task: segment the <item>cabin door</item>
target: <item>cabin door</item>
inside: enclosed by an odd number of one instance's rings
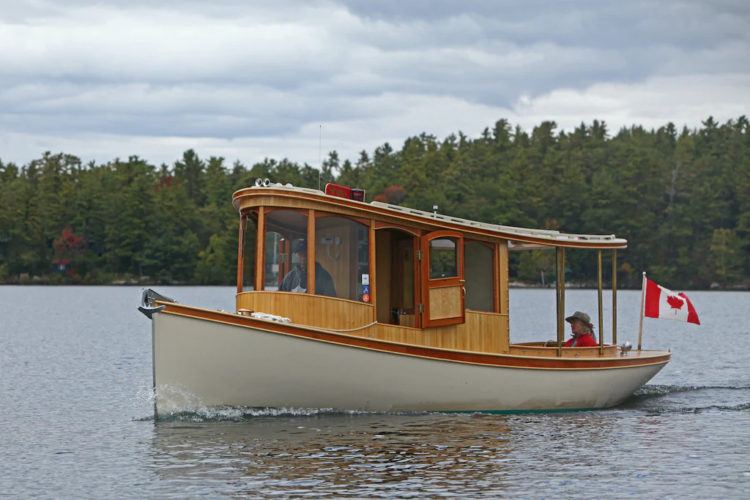
[[[415,305],[418,301],[418,290],[415,284],[419,281],[419,268],[415,257],[419,252],[419,238],[409,233],[393,228],[385,228],[376,231],[376,296],[377,319],[378,323],[391,324],[412,327],[419,327],[419,319],[416,313]]]
[[[459,233],[452,231],[436,231],[421,237],[421,250],[422,316],[422,327],[430,327],[464,323],[465,293],[464,283],[463,236]]]

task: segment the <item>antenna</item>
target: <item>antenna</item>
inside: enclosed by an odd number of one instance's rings
[[[322,163],[321,149],[322,139],[322,124],[319,124],[319,140],[318,155],[319,165],[318,186],[318,190],[322,189],[321,188]]]

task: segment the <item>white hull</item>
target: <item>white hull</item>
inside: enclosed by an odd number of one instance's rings
[[[154,382],[156,394],[156,413],[160,415],[223,406],[292,408],[327,408],[345,410],[395,411],[468,411],[605,408],[618,404],[653,377],[665,364],[603,369],[536,369],[479,365],[389,353],[307,339],[240,326],[168,314],[155,314],[153,318],[154,352]]]

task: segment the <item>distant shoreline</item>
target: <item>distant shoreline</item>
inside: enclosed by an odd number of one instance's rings
[[[0,286],[16,287],[132,287],[147,288],[170,287],[208,287],[223,288],[230,287],[234,288],[235,284],[211,284],[189,283],[142,283],[134,282],[116,281],[108,283],[51,283],[40,280],[35,282],[15,283],[0,283]],[[682,289],[689,291],[700,291],[745,292],[750,291],[750,286],[744,286],[736,285],[729,288],[716,287],[712,288],[688,288]],[[524,289],[544,289],[555,290],[555,285],[546,285],[518,282],[511,282],[508,288],[517,290]],[[597,287],[589,284],[575,283],[566,283],[565,288],[577,290],[597,290]],[[640,290],[640,288],[617,287],[619,291]],[[603,291],[608,292],[611,288],[604,286]]]

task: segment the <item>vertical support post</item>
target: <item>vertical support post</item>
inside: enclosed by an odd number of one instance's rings
[[[423,289],[422,260],[428,257],[422,255],[421,247],[422,231],[418,232],[420,233],[412,238],[413,272],[414,291],[415,325],[416,328],[422,328],[424,323],[424,305],[426,298],[423,298]]]
[[[244,235],[247,215],[243,214],[240,217],[238,237],[237,267],[236,283],[237,287],[237,294],[243,293],[244,277]]]
[[[498,280],[500,309],[503,340],[503,344],[505,352],[509,352],[510,339],[509,328],[509,281],[508,244],[507,240],[498,243],[498,257],[499,261],[498,268]]]
[[[377,274],[376,259],[376,237],[375,220],[370,220],[369,235],[368,242],[369,240],[368,256],[369,266],[368,271],[369,277],[370,303],[373,307],[373,316],[372,321],[377,321],[377,301],[376,278]]]
[[[600,248],[597,252],[597,279],[598,313],[599,341],[599,356],[603,355],[604,338],[603,323],[603,290],[602,267],[602,251]]]
[[[500,280],[499,276],[500,268],[499,262],[500,256],[499,243],[495,242],[492,246],[492,292],[493,312],[500,313]]]
[[[307,240],[307,293],[312,294],[316,293],[315,273],[316,263],[316,257],[315,253],[316,249],[315,232],[316,219],[315,210],[311,209],[308,213]]]
[[[612,344],[617,346],[617,258],[618,258],[616,249],[612,251],[612,276],[611,280],[612,300]]]
[[[263,289],[264,277],[264,266],[265,228],[265,207],[260,206],[258,210],[258,217],[256,245],[256,256],[255,279],[255,290],[259,291]]]
[[[562,357],[562,346],[564,338],[565,296],[565,251],[563,247],[556,247],[556,283],[557,305],[557,356]]]
[[[642,295],[640,315],[639,330],[637,351],[641,351],[642,347],[643,325],[643,321],[645,313],[645,304],[646,282],[646,272],[643,272],[642,285]]]

